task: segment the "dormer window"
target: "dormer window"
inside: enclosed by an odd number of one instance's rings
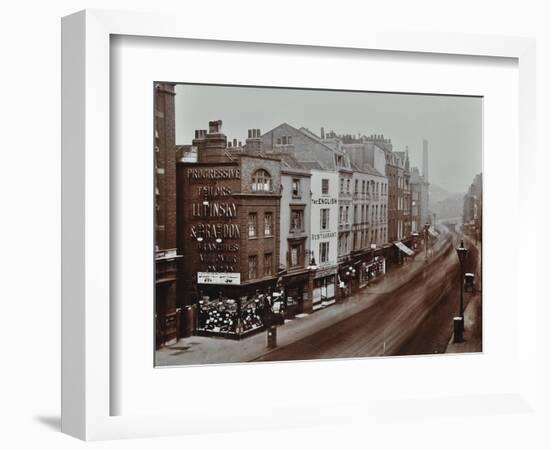
[[[272,192],[272,180],[270,175],[267,171],[263,169],[259,169],[253,174],[252,181],[252,192]]]

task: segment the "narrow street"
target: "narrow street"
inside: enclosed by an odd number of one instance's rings
[[[385,292],[377,292],[377,287],[372,287],[355,295],[362,296],[376,294],[377,298],[369,307],[350,317],[289,345],[271,352],[257,359],[259,361],[299,360],[390,355],[429,354],[444,352],[452,332],[452,318],[459,313],[459,263],[453,247],[457,244],[455,235],[446,232],[440,251],[425,264],[423,254],[418,254],[413,264],[424,265],[414,277]],[[470,246],[465,265],[465,272],[474,271],[479,254],[476,247]],[[466,293],[464,299],[466,306],[471,294]],[[398,270],[389,273],[388,277],[397,276]]]

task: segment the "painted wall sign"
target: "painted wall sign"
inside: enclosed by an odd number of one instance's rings
[[[312,199],[312,203],[318,205],[329,205],[336,204],[338,203],[337,199],[331,198],[319,198],[317,199]]]
[[[311,240],[327,239],[336,237],[336,232],[324,232],[326,233],[312,234],[311,236]]]
[[[240,169],[236,168],[194,168],[188,170],[188,178],[191,180],[211,180],[234,179],[240,179]]]

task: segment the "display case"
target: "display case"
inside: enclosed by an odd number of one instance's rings
[[[237,299],[223,297],[211,298],[205,295],[198,301],[198,318],[197,335],[216,336],[238,339],[259,331],[265,328],[266,322],[272,322],[273,315],[284,317],[285,311],[285,297],[283,293],[276,292],[255,295],[250,297],[244,296]]]

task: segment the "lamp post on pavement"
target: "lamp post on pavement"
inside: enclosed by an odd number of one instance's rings
[[[460,245],[456,250],[457,254],[460,264],[460,307],[459,316],[454,318],[454,322],[455,342],[463,342],[464,322],[464,312],[463,295],[464,261],[466,254],[468,250],[464,246],[462,239]]]
[[[309,254],[311,255],[309,264],[307,268],[309,272],[308,277],[308,298],[307,305],[304,304],[302,307],[302,313],[308,313],[312,312],[313,302],[314,282],[315,274],[318,269],[318,267],[315,261],[314,254],[312,250]]]

